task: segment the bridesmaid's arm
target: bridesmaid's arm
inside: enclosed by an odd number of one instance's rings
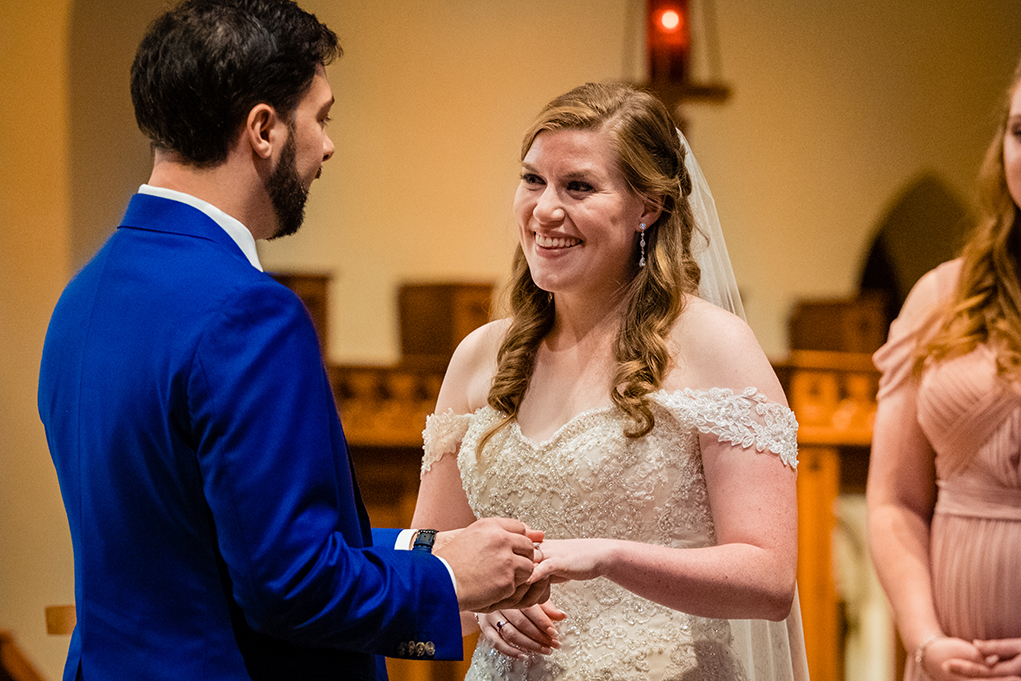
[[[935,454],[917,423],[915,406],[916,394],[912,383],[886,395],[880,400],[876,414],[867,487],[869,545],[877,575],[891,604],[901,637],[910,654],[928,639],[943,634],[933,603],[931,574],[929,566],[930,528],[936,496]]]
[[[972,642],[945,636],[937,615],[933,598],[930,565],[930,529],[936,498],[935,454],[918,425],[916,414],[916,384],[912,382],[882,395],[877,409],[867,487],[868,536],[873,565],[893,610],[895,622],[909,657],[919,659],[927,675],[937,681],[971,677],[990,678],[990,669],[983,655]]]
[[[928,640],[943,633],[937,618],[933,601],[929,557],[930,526],[936,499],[935,454],[917,421],[917,378],[911,375],[917,332],[939,300],[939,288],[932,272],[915,284],[891,330],[888,342],[876,355],[876,363],[883,372],[873,433],[867,490],[869,544],[877,575],[891,604],[901,637],[910,655]]]
[[[868,536],[874,567],[892,608],[900,635],[910,658],[920,657],[924,670],[934,679],[961,678],[950,675],[946,665],[951,662],[986,667],[985,677],[989,675],[983,656],[971,642],[945,636],[938,619],[933,598],[930,565],[930,530],[936,499],[935,452],[919,425],[917,412],[918,382],[911,369],[917,333],[945,292],[936,270],[923,276],[911,291],[898,318],[892,325],[888,343],[875,357],[883,372],[874,427],[867,488]]]

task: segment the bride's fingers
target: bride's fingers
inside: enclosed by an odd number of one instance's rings
[[[560,647],[559,636],[548,617],[538,608],[531,608],[526,612],[519,612],[508,618],[509,624],[513,624],[513,628],[503,631],[505,638],[518,647],[529,651],[544,654],[549,654],[551,648]]]
[[[536,628],[528,626],[527,620],[512,622],[508,620],[504,622],[502,627],[498,627],[498,632],[503,642],[515,649],[514,656],[521,657],[523,653],[531,652],[546,655],[551,652],[551,647],[535,639],[525,628],[529,629],[536,635],[541,635]]]
[[[534,639],[554,648],[560,648],[559,633],[553,621],[566,619],[567,615],[547,600],[538,606],[521,611],[529,619],[529,625],[535,632],[530,632],[527,626],[522,631],[529,632]]]
[[[525,653],[520,649],[511,644],[505,637],[504,629],[509,630],[513,625],[508,624],[506,620],[498,619],[490,619],[487,624],[482,629],[483,633],[497,651],[507,656],[515,658],[522,659],[526,657]]]
[[[555,606],[548,599],[547,601],[539,605],[543,613],[550,621],[550,625],[552,625],[552,621],[555,620],[559,621],[567,618],[567,614]]]

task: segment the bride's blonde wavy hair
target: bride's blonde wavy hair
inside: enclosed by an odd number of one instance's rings
[[[613,403],[623,410],[633,423],[624,433],[634,439],[651,431],[655,422],[648,395],[660,385],[671,361],[666,338],[684,307],[684,294],[698,293],[700,271],[690,250],[694,223],[687,198],[693,185],[684,164],[685,149],[669,112],[657,97],[624,83],[587,83],[549,102],[525,135],[520,155],[523,160],[539,133],[567,130],[593,130],[605,134],[616,152],[618,169],[635,194],[661,207],[660,218],[645,231],[647,245],[646,266],[639,269],[636,235],[632,278],[623,291],[621,323],[615,339],[616,374],[610,396]],[[511,323],[498,354],[498,367],[488,395],[488,404],[505,417],[485,434],[479,445],[480,452],[490,437],[516,417],[534,369],[538,346],[554,325],[555,296],[537,287],[532,278],[520,244],[514,256],[509,292]]]
[[[938,329],[929,340],[921,345],[916,353],[915,372],[920,372],[927,364],[969,353],[979,345],[991,342],[995,344],[998,374],[1015,380],[1021,377],[1021,286],[1019,282],[1019,255],[1021,251],[1021,235],[1018,228],[1021,212],[1009,193],[1003,159],[1004,142],[1009,132],[1010,102],[1021,83],[1021,63],[1015,71],[1002,108],[997,132],[987,150],[978,178],[979,217],[962,250],[963,265],[956,291],[948,306],[940,310],[929,323]]]

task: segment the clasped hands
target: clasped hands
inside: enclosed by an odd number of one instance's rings
[[[606,553],[605,540],[581,539],[544,542],[544,532],[532,529],[517,520],[502,518],[483,518],[460,530],[438,533],[433,552],[448,562],[456,575],[459,607],[463,611],[474,612],[482,632],[498,651],[513,657],[522,657],[529,653],[547,654],[561,644],[553,622],[565,619],[567,615],[549,603],[550,584],[575,579],[589,579],[599,576]]]
[[[927,649],[923,662],[924,669],[934,679],[952,681],[960,681],[966,679],[990,679],[994,681],[1021,681],[1021,638],[993,640],[978,640],[971,642],[951,637],[943,637],[933,642]]]

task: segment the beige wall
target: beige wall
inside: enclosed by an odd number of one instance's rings
[[[990,113],[1021,47],[1021,2],[989,0],[962,5],[951,0],[717,0],[723,78],[734,92],[726,106],[689,106],[690,138],[714,190],[753,328],[770,355],[786,353],[785,319],[797,298],[850,294],[875,225],[897,192],[923,172],[933,172],[964,197],[991,129]],[[508,210],[516,181],[518,141],[530,118],[547,99],[585,80],[637,76],[640,61],[640,0],[400,0],[388,3],[308,0],[304,4],[337,29],[347,54],[328,71],[338,100],[331,129],[338,151],[312,192],[306,227],[299,236],[261,246],[266,265],[333,271],[331,356],[335,361],[388,363],[398,356],[394,290],[401,281],[447,279],[503,281],[515,237]],[[7,0],[0,28],[0,187],[0,340],[0,628],[10,628],[48,678],[58,678],[67,640],[43,634],[42,608],[73,599],[73,576],[67,528],[35,408],[35,380],[45,323],[63,283],[111,231],[132,190],[147,177],[149,152],[133,125],[127,88],[127,65],[146,24],[166,3],[162,0]]]
[[[964,199],[991,129],[989,116],[1021,48],[1021,5],[1013,0],[989,0],[964,6],[952,0],[827,0],[724,0],[716,1],[724,79],[734,92],[726,106],[689,105],[690,138],[715,192],[750,321],[768,354],[782,357],[787,350],[786,325],[791,308],[802,297],[851,295],[877,224],[898,192],[923,173],[933,172]],[[299,238],[266,244],[261,250],[269,267],[311,266],[334,272],[331,357],[339,361],[391,362],[399,355],[394,292],[401,280],[454,278],[503,282],[515,238],[509,208],[517,173],[516,159],[521,133],[545,100],[585,80],[636,76],[640,68],[641,0],[524,0],[513,4],[464,0],[363,3],[320,1],[307,4],[338,29],[347,52],[329,71],[338,99],[332,130],[339,149],[313,191],[307,228]]]
[[[12,629],[18,642],[48,678],[58,679],[68,640],[46,636],[43,614],[45,604],[73,602],[73,569],[67,525],[35,405],[35,388],[41,347],[49,314],[67,278],[69,234],[66,62],[64,51],[68,6],[66,0],[34,0],[5,11],[0,26],[0,125],[0,264],[0,466],[0,628]]]

